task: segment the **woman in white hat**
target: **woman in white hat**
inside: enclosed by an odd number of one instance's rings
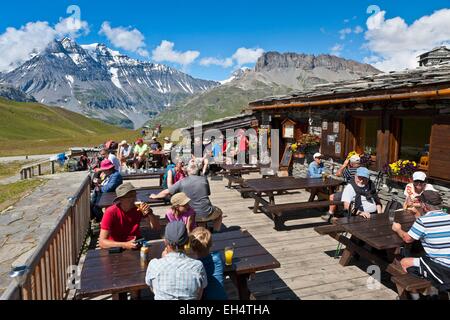
[[[413,174],[413,182],[406,185],[404,193],[405,197],[404,208],[409,210],[415,214],[415,215],[420,216],[420,212],[418,210],[421,206],[418,198],[424,191],[428,190],[432,191],[436,191],[431,184],[426,183],[427,178],[426,173],[418,171]]]

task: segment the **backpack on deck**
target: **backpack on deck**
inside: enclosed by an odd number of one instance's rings
[[[168,189],[167,181],[168,179],[168,172],[171,171],[172,171],[172,175],[174,179],[176,174],[175,171],[175,165],[173,164],[171,164],[167,166],[166,169],[165,173],[163,177],[162,188],[165,189],[163,190]]]

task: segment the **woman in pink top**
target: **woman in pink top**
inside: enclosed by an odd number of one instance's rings
[[[195,221],[195,211],[188,205],[191,200],[185,193],[176,193],[171,199],[171,204],[172,206],[166,214],[166,217],[169,222],[178,221],[183,221],[186,226],[189,234],[197,227]]]

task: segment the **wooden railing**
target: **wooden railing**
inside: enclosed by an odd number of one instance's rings
[[[47,160],[43,161],[28,165],[22,167],[20,171],[21,180],[24,180],[29,179],[35,176],[40,176],[44,174],[44,172],[50,173],[51,174],[55,174],[56,172],[55,166],[56,160]]]
[[[70,199],[70,204],[65,208],[64,213],[58,221],[54,229],[41,243],[36,250],[35,254],[26,261],[27,272],[23,276],[21,282],[15,282],[10,285],[1,298],[8,300],[60,300],[65,299],[70,288],[68,280],[69,280],[71,267],[77,265],[79,260],[84,243],[90,227],[90,178],[87,177],[74,197]]]

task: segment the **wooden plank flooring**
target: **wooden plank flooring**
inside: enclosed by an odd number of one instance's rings
[[[273,221],[262,213],[252,214],[253,199],[243,199],[237,191],[226,188],[227,179],[222,181],[210,181],[213,204],[221,208],[224,213],[223,223],[227,228],[234,227],[246,228],[281,264],[281,268],[271,271],[259,272],[249,283],[249,287],[257,300],[273,300],[277,299],[290,300],[319,300],[342,299],[385,300],[397,299],[397,295],[386,274],[382,274],[382,283],[379,289],[370,290],[367,285],[369,276],[366,272],[367,265],[362,261],[346,267],[339,266],[339,260],[333,258],[338,242],[328,236],[320,236],[312,228],[323,223],[320,218],[321,212],[312,210],[303,214],[304,218],[287,221],[288,231],[275,231]],[[309,197],[309,192],[302,191],[276,197],[276,203],[283,203],[295,201],[306,201]],[[236,299],[237,295],[231,282],[226,280],[226,289],[231,299]],[[153,180],[131,182],[137,187],[152,185]],[[154,211],[162,217],[166,213],[167,207],[155,207]],[[258,178],[259,174],[250,174],[243,178]]]

